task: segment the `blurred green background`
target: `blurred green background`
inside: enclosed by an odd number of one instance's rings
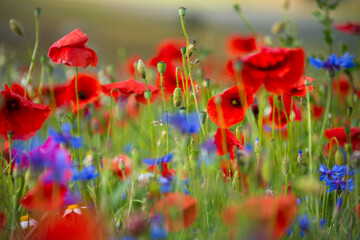
[[[0,43],[6,50],[15,54],[20,62],[27,61],[27,51],[21,39],[9,30],[9,19],[13,18],[22,23],[26,35],[32,44],[34,40],[34,23],[33,10],[36,6],[41,8],[40,25],[40,42],[39,55],[46,55],[49,47],[61,37],[76,28],[80,28],[90,37],[87,45],[95,50],[99,56],[100,65],[114,62],[117,58],[117,49],[124,48],[130,54],[138,53],[145,58],[154,53],[154,48],[160,40],[171,37],[179,38],[183,37],[177,9],[182,6],[187,8],[186,25],[189,36],[196,39],[201,46],[214,48],[213,58],[225,59],[225,48],[224,41],[228,34],[236,32],[241,33],[248,33],[247,29],[232,7],[233,3],[239,3],[246,16],[259,32],[271,35],[270,30],[273,23],[282,19],[283,15],[282,5],[285,0],[243,0],[239,1],[217,0],[153,0],[134,0],[130,1],[116,0],[0,0]],[[291,0],[289,14],[296,22],[299,37],[308,52],[326,51],[326,47],[322,40],[322,28],[312,13],[316,8],[316,0]],[[353,21],[360,21],[360,0],[344,0],[336,11],[331,13],[336,22]],[[359,45],[356,38],[334,31],[337,41],[343,41],[355,47],[359,53]],[[335,43],[336,48],[339,43]]]

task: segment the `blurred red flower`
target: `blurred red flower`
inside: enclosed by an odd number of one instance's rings
[[[347,141],[347,136],[345,132],[345,128],[343,127],[338,127],[336,128],[326,129],[325,132],[325,137],[330,141],[331,138],[334,137],[338,140],[340,146],[344,146]],[[350,132],[351,130],[351,137],[352,149],[355,150],[359,150],[360,148],[360,128],[356,127],[351,127]],[[335,140],[334,142],[333,140],[333,146],[337,145],[336,144]]]
[[[5,225],[6,221],[6,217],[5,212],[4,214],[1,210],[0,213],[0,234],[2,230]]]
[[[61,215],[53,214],[44,220],[38,223],[31,239],[44,240],[63,240],[65,239],[70,240],[74,239],[79,240],[90,240],[107,239],[107,234],[103,225],[99,218],[93,213],[87,211],[85,212],[81,212],[81,214],[71,213],[66,216],[71,215],[71,217],[64,217]]]
[[[244,89],[243,85],[237,85],[230,88],[223,93],[212,97],[208,102],[207,106],[207,110],[210,120],[214,122],[218,127],[226,129],[237,123],[241,122],[244,118],[247,110],[254,101],[254,97],[252,92],[248,89]]]
[[[346,76],[342,75],[340,75],[340,77],[334,79],[333,86],[333,93],[338,94],[343,97],[347,96],[350,91],[350,86],[346,78]]]
[[[35,186],[26,193],[24,197],[20,200],[20,204],[27,210],[33,210],[50,211],[56,209],[60,207],[64,204],[66,193],[67,195],[67,190],[66,186],[57,184],[52,182],[44,182],[40,177]]]
[[[282,48],[262,47],[260,52],[254,54],[244,58],[242,74],[243,83],[255,93],[260,87],[263,84],[268,91],[280,95],[291,91],[292,89],[297,87],[304,70],[305,64],[305,54],[302,48],[296,48],[290,49]]]
[[[197,199],[182,193],[168,193],[166,196],[154,205],[151,212],[154,213],[161,213],[165,216],[165,221],[169,231],[179,231],[188,227],[192,225],[195,221],[198,215],[198,203]]]
[[[305,81],[308,80],[309,84],[315,79],[308,77],[304,76],[299,79],[299,80],[290,91],[286,93],[288,95],[300,97],[302,97],[306,95],[306,93],[314,88],[313,86],[306,86],[306,85]]]
[[[54,85],[52,90],[50,86],[44,86],[44,89],[43,87],[42,92],[43,96],[45,96],[50,99],[50,103],[52,101],[51,98],[51,90],[52,92],[53,90],[55,105],[57,107],[59,107],[63,105],[67,105],[69,102],[69,95],[68,90],[69,92],[69,87],[68,83],[64,84],[58,84]],[[52,106],[52,104],[49,105]]]
[[[352,22],[348,22],[346,23],[342,23],[334,24],[333,27],[339,31],[344,33],[347,34],[359,35],[360,33],[360,24],[358,23]]]
[[[276,239],[283,236],[287,228],[289,228],[296,216],[298,207],[296,201],[296,199],[293,195],[289,194],[285,196],[265,197],[254,197],[250,198],[243,203],[239,203],[231,205],[223,212],[223,221],[232,228],[232,233],[234,233],[237,227],[241,226],[246,223],[247,226],[250,226],[249,233],[250,237],[254,235],[262,238],[254,238],[257,239]]]
[[[48,56],[53,62],[57,64],[62,63],[68,66],[80,67],[85,68],[90,64],[95,68],[98,62],[98,57],[96,53],[91,49],[86,46],[85,45],[88,40],[88,36],[79,29],[75,29],[75,30],[68,34],[63,37],[52,45],[49,50]]]
[[[122,153],[121,155],[114,157],[111,164],[111,169],[119,178],[122,181],[130,176],[132,172],[132,167],[131,160],[127,155],[123,154]]]
[[[143,82],[137,81],[133,78],[127,79],[129,80],[119,82],[102,85],[101,88],[104,94],[108,96],[110,96],[112,90],[115,89],[119,90],[121,94],[127,97],[133,94],[135,95],[137,101],[143,103],[143,104],[147,104],[147,100],[144,95],[147,89],[146,86],[147,85]],[[150,101],[152,104],[160,95],[160,89],[154,86],[150,85],[148,85],[149,90],[152,94]],[[119,95],[118,91],[113,91],[112,96],[117,99]]]
[[[163,80],[164,86],[163,84],[165,95],[169,95],[173,94],[174,91],[177,86],[176,77],[176,66],[171,63],[167,63],[166,70],[163,75],[164,79]],[[183,81],[181,75],[180,71],[178,71],[178,78],[179,86],[184,94],[184,86],[186,90],[186,80]],[[161,89],[161,80],[159,72],[157,75],[156,82],[156,86]],[[187,85],[188,89],[191,89],[191,82],[189,78],[187,80]],[[196,85],[195,82],[194,85]]]
[[[150,58],[148,62],[150,66],[157,67],[157,63],[161,61],[165,62],[168,64],[167,65],[173,62],[173,61],[177,61],[181,62],[182,60],[182,55],[180,49],[182,46],[186,46],[186,43],[182,41],[175,39],[166,39],[164,40],[158,44],[156,51],[156,55]]]
[[[90,75],[82,73],[81,72],[78,76],[77,89],[79,101],[79,107],[80,111],[82,109],[88,104],[95,102],[100,95],[101,93],[101,86],[98,80],[94,77]],[[78,112],[77,105],[75,87],[76,80],[76,76],[75,76],[70,80],[69,84],[68,97],[71,103],[71,107],[73,112]]]
[[[240,57],[247,54],[251,53],[257,50],[258,50],[258,45],[255,36],[251,35],[232,34],[227,38],[226,43],[227,50],[228,54],[232,57]]]
[[[215,139],[214,143],[216,147],[218,156],[221,156],[225,154],[230,153],[230,156],[233,161],[235,156],[234,151],[234,147],[238,147],[241,151],[245,149],[243,145],[241,143],[231,131],[227,129],[224,129],[218,128],[216,133],[215,135]]]
[[[323,115],[325,110],[324,109],[322,106],[314,105],[312,105],[312,109],[315,119],[318,119]]]
[[[11,91],[8,85],[5,85],[5,91],[1,91],[0,106],[0,136],[4,139],[8,139],[7,135],[10,130],[14,132],[13,140],[26,140],[35,135],[37,130],[40,129],[50,113],[50,108],[45,105],[33,103],[26,98],[15,93]]]

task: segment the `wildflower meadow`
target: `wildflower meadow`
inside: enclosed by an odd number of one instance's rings
[[[14,18],[9,20],[9,29],[22,41],[23,47],[16,50],[27,55],[25,66],[18,63],[16,56],[7,55],[6,49],[0,53],[0,239],[69,240],[202,239],[250,239],[254,240],[287,239],[360,239],[360,53],[360,22],[334,21],[332,15],[344,1],[338,0],[314,0],[313,19],[322,29],[321,38],[311,39],[323,46],[309,51],[303,45],[302,36],[297,33],[296,22],[287,13],[292,1],[285,0],[282,6],[284,14],[271,28],[271,34],[263,34],[254,27],[240,3],[230,4],[224,1],[245,27],[242,32],[235,28],[223,44],[227,61],[217,61],[211,55],[220,49],[204,46],[186,20],[192,8],[180,7],[172,11],[178,19],[179,38],[165,38],[152,48],[149,56],[141,54],[127,55],[119,62],[108,64],[99,57],[102,50],[91,45],[92,35],[77,27],[67,29],[67,33],[59,38],[41,42],[48,50],[46,55],[38,55],[39,42],[44,33],[41,27],[42,8],[33,9],[34,29],[26,29]],[[354,39],[357,44],[336,41],[334,33],[346,35]],[[29,39],[25,33],[34,31],[34,39]],[[127,35],[127,29],[120,30]]]

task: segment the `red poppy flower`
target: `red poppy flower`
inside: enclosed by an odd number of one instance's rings
[[[360,219],[360,203],[359,205],[355,207],[354,211],[356,212],[354,213],[358,213],[357,214]]]
[[[258,45],[256,39],[256,37],[252,35],[247,35],[249,36],[238,34],[233,34],[228,37],[226,41],[227,50],[229,55],[233,57],[236,57],[245,55],[255,51],[258,50]]]
[[[60,107],[60,106],[68,104],[70,102],[69,95],[69,85],[67,84],[57,84],[53,86],[53,90],[51,90],[51,87],[49,86],[44,86],[44,89],[43,87],[42,92],[43,96],[45,96],[50,99],[50,103],[51,101],[51,91],[53,91],[54,96],[55,104],[56,107]]]
[[[343,97],[347,96],[350,90],[350,86],[346,78],[346,76],[342,75],[338,78],[333,80],[336,80],[333,83],[333,93],[339,94],[339,95]]]
[[[0,213],[0,234],[2,230],[5,225],[6,221],[6,217],[5,212],[4,214],[1,210]]]
[[[152,209],[152,213],[157,212],[164,214],[166,224],[169,231],[179,231],[188,227],[192,225],[195,221],[198,215],[198,203],[197,199],[182,193],[169,193],[162,199],[154,205]]]
[[[309,84],[315,79],[308,77],[304,76],[302,77],[301,77],[294,87],[288,92],[285,94],[293,96],[302,97],[306,95],[308,90],[310,91],[311,90],[315,87],[311,86],[306,86],[305,81],[308,80]]]
[[[293,99],[293,104],[291,108],[291,103],[292,99],[291,96],[287,95],[283,95],[283,99],[284,105],[282,102],[281,96],[277,96],[277,104],[274,104],[274,100],[272,95],[269,98],[269,102],[271,107],[271,111],[268,118],[268,123],[272,128],[272,124],[274,121],[275,127],[276,129],[280,129],[284,127],[287,123],[287,118],[291,118],[291,112],[294,111],[295,115],[295,120],[301,121],[302,119],[300,109],[297,108]],[[285,107],[285,112],[284,110]]]
[[[123,154],[118,156],[117,156],[112,160],[111,167],[112,171],[117,174],[117,175],[122,182],[125,179],[123,178],[127,178],[131,175],[132,171],[132,167],[131,160],[127,155]]]
[[[92,67],[96,67],[98,60],[97,54],[91,49],[86,46],[85,45],[88,40],[88,36],[83,33],[80,29],[76,29],[63,37],[52,45],[49,50],[48,56],[53,62],[57,64],[62,63],[68,66],[72,66],[86,68],[90,63]]]
[[[172,62],[173,61],[182,61],[182,55],[180,49],[182,46],[186,46],[186,43],[180,41],[175,39],[165,39],[164,41],[160,42],[158,46],[157,47],[157,54],[153,57],[149,59],[149,65],[155,67],[157,67],[157,63],[161,61],[165,62],[168,64]]]
[[[67,190],[66,186],[57,184],[52,182],[43,182],[41,178],[40,178],[35,186],[26,193],[24,197],[20,200],[20,204],[27,210],[33,210],[50,211],[61,207],[64,203]]]
[[[233,133],[227,129],[224,129],[218,128],[216,133],[215,135],[215,139],[214,143],[217,149],[217,153],[221,156],[225,154],[230,153],[230,156],[233,161],[235,156],[234,151],[234,147],[237,147],[242,150],[246,149],[243,146]]]
[[[144,95],[147,89],[146,86],[147,85],[143,82],[137,81],[133,78],[127,79],[129,80],[119,82],[102,85],[101,88],[104,94],[108,96],[110,96],[112,90],[115,89],[119,90],[121,94],[122,94],[126,97],[127,97],[132,94],[135,94],[136,98],[137,101],[143,103],[143,104],[147,104],[147,100]],[[154,86],[150,85],[148,85],[149,90],[152,94],[150,101],[152,104],[160,95],[160,89]],[[117,91],[113,91],[112,95],[116,98],[120,97]]]
[[[345,132],[345,128],[343,127],[336,127],[338,128],[326,129],[325,132],[325,137],[330,141],[331,138],[333,137],[337,138],[338,141],[340,146],[344,146],[347,141],[347,136]],[[360,148],[360,128],[356,127],[352,127],[351,130],[351,137],[352,149],[355,150],[359,150]],[[333,141],[333,145],[334,147],[336,143],[337,142]]]
[[[313,114],[315,118],[315,119],[319,119],[324,113],[324,108],[320,106],[316,105],[312,105],[312,108]]]
[[[21,96],[24,96],[25,94],[25,90],[22,85],[21,85],[17,83],[13,83],[11,87],[11,91]],[[30,100],[31,100],[29,94],[30,93],[27,93],[26,98]]]
[[[244,118],[247,110],[254,101],[253,93],[248,89],[244,89],[243,85],[237,85],[230,88],[223,93],[212,97],[208,102],[207,106],[207,110],[210,120],[214,122],[218,127],[226,129],[237,123],[241,122]],[[216,103],[217,101],[222,103]]]
[[[1,96],[0,103],[1,101],[0,112],[0,136],[5,139],[8,139],[7,133],[11,130],[14,132],[13,140],[19,139],[26,140],[35,135],[37,130],[40,129],[44,122],[50,114],[50,108],[44,105],[33,103],[27,99],[11,91],[8,85],[5,85],[5,91],[1,91]]]
[[[268,91],[280,95],[291,91],[292,89],[297,87],[304,70],[305,62],[305,54],[302,48],[296,48],[290,49],[282,48],[262,47],[259,52],[249,56],[244,59],[242,73],[242,79],[245,86],[251,88],[253,92],[256,92],[260,87],[262,83]]]
[[[83,109],[86,105],[92,103],[97,100],[101,93],[101,89],[100,84],[98,80],[92,76],[88,75],[89,74],[79,73],[78,76],[77,89],[79,101],[79,110]],[[75,76],[70,80],[69,86],[69,90],[68,92],[71,105],[73,113],[78,111],[77,106],[76,94],[75,89],[76,76]]]
[[[338,24],[334,24],[333,27],[339,31],[348,34],[359,35],[360,33],[360,24],[358,23],[352,22],[348,22],[346,23]]]
[[[297,206],[296,199],[293,195],[289,194],[285,196],[276,196],[271,198],[261,197],[256,197],[250,198],[243,203],[239,204],[234,204],[228,207],[223,213],[223,220],[227,225],[231,226],[234,231],[246,221],[247,226],[250,226],[250,238],[253,234],[257,236],[261,235],[261,239],[276,239],[282,237],[287,229],[295,219],[298,207]]]
[[[33,233],[33,239],[42,240],[46,240],[50,239],[55,240],[73,239],[80,240],[93,240],[104,239],[108,238],[107,234],[100,219],[94,214],[87,210],[87,213],[76,214],[72,214],[73,216],[71,218],[56,214],[52,214],[47,218],[39,222],[35,229]]]

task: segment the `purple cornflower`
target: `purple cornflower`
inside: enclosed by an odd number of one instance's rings
[[[64,123],[62,126],[62,133],[56,131],[52,129],[49,130],[50,137],[51,136],[52,136],[55,142],[58,143],[64,144],[66,146],[71,146],[76,149],[80,148],[82,144],[82,139],[79,137],[73,137],[71,134],[71,125],[68,123]]]
[[[328,71],[335,72],[341,70],[341,68],[351,68],[355,66],[355,64],[353,60],[354,56],[346,52],[342,57],[339,57],[335,54],[330,55],[324,62],[320,59],[315,58],[311,57],[309,59],[310,64],[314,66],[314,67],[318,69],[321,68]]]

